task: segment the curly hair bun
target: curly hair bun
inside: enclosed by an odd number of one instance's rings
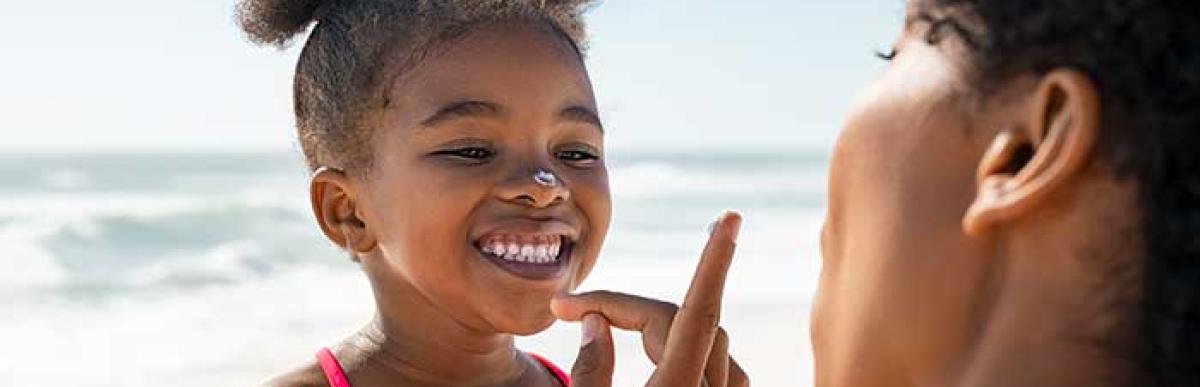
[[[319,13],[336,0],[240,0],[236,8],[236,18],[239,25],[253,43],[282,46],[287,44],[296,36],[302,33],[314,22],[319,18]]]

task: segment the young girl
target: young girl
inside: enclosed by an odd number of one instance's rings
[[[610,199],[603,153],[603,130],[581,53],[583,0],[244,0],[238,7],[240,24],[255,42],[282,46],[315,22],[296,67],[294,100],[299,139],[311,170],[311,201],[319,226],[328,238],[351,253],[371,282],[377,306],[377,318],[349,338],[317,354],[317,361],[268,382],[274,386],[566,386],[566,376],[548,361],[515,349],[512,336],[541,332],[555,321],[550,309],[552,296],[573,290],[592,268],[610,222]]]

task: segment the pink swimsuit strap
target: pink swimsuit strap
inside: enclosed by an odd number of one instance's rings
[[[571,383],[569,375],[549,360],[539,355],[527,352],[525,353],[537,361],[544,367],[551,372],[564,387],[569,387]]]
[[[342,367],[332,352],[329,348],[321,348],[316,355],[319,365],[323,372],[330,387],[351,387]]]
[[[319,365],[323,372],[330,387],[351,387],[343,369],[333,353],[329,348],[321,348],[316,355]],[[570,377],[564,371],[544,357],[530,353],[526,353],[537,361],[553,374],[560,382],[565,387],[570,387]]]

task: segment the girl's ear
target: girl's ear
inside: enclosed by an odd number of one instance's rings
[[[346,249],[355,257],[370,252],[376,247],[377,241],[372,231],[360,213],[361,200],[356,196],[355,183],[343,171],[323,166],[312,175],[310,183],[310,196],[312,208],[322,232],[335,244]]]
[[[1045,203],[1052,193],[1065,188],[1084,171],[1092,155],[1095,141],[1100,129],[1100,109],[1099,94],[1093,81],[1081,72],[1074,70],[1055,70],[1042,77],[1025,112],[1015,127],[999,131],[979,164],[976,178],[977,195],[963,219],[963,229],[967,235],[979,235],[992,227],[1020,217],[1032,208]]]

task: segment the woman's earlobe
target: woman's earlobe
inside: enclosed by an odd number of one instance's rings
[[[1064,189],[1085,170],[1092,156],[1094,144],[1100,128],[1099,93],[1091,79],[1076,70],[1055,70],[1042,77],[1021,125],[999,132],[980,162],[976,177],[976,196],[963,218],[963,230],[967,235],[978,236],[995,226],[1022,216],[1031,209],[1047,203],[1052,197],[1051,193]]]
[[[353,255],[369,252],[375,248],[377,242],[369,226],[358,213],[360,201],[356,196],[353,183],[343,171],[330,168],[321,168],[314,173],[310,182],[310,196],[312,208],[321,230],[331,242],[347,250]]]
[[[976,195],[963,220],[964,231],[969,235],[978,235],[990,226],[1006,218],[1004,209],[1011,207],[1006,202],[1012,199],[1011,191],[1015,188],[1013,181],[1018,173],[1027,166],[1033,149],[1027,138],[1012,130],[1000,130],[980,162],[976,174]]]

